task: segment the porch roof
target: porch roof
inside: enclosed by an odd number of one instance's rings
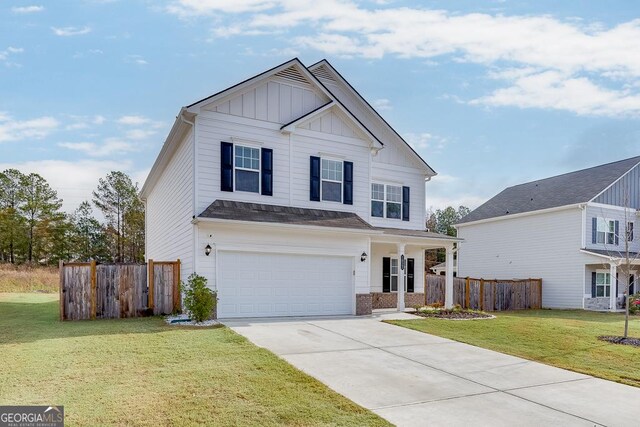
[[[438,233],[432,232],[425,230],[402,229],[392,228],[376,227],[372,228],[376,230],[382,231],[383,235],[397,236],[406,237],[415,237],[433,239],[457,241],[462,241],[462,239]]]
[[[198,218],[205,218],[229,220],[296,225],[316,226],[363,230],[373,230],[373,227],[355,213],[272,205],[224,200],[216,200],[200,214]]]
[[[581,249],[581,252],[603,258],[614,260],[625,260],[626,256],[626,252],[612,251],[596,249]],[[639,260],[640,253],[634,252],[629,252],[629,256],[632,262],[636,264],[640,263],[640,258]]]

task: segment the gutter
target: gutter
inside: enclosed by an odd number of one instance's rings
[[[507,219],[524,217],[539,214],[555,212],[575,208],[580,208],[586,203],[578,203],[574,204],[556,207],[525,212],[513,214],[508,214],[495,217],[462,223],[454,224],[454,227],[457,229],[461,227],[498,221]]]

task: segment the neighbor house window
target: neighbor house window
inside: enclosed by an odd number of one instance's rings
[[[597,218],[597,243],[602,244],[615,244],[615,221],[603,218]]]
[[[596,272],[596,297],[610,297],[611,281],[611,276],[609,272],[602,272],[598,271],[600,272]]]
[[[400,186],[388,185],[372,183],[371,192],[371,215],[374,217],[384,217],[394,219],[401,219],[402,215],[402,187]]]
[[[634,223],[632,222],[628,222],[627,227],[626,233],[627,237],[627,241],[631,242],[632,241],[634,240]]]
[[[327,201],[342,202],[343,188],[343,162],[323,158],[321,161],[321,193],[323,201]]]
[[[256,148],[238,145],[235,145],[235,191],[242,191],[259,193],[260,185],[260,149]]]

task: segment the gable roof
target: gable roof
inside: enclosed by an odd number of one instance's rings
[[[633,168],[640,163],[640,156],[572,172],[510,187],[509,187],[464,217],[458,224],[463,224],[493,218],[589,202],[594,199]]]
[[[376,118],[398,138],[400,142],[404,144],[419,161],[424,164],[429,171],[432,177],[438,174],[411,146],[377,111],[326,59],[323,59],[308,67],[308,68],[316,78],[323,78],[332,81],[336,81],[335,77],[356,96],[367,110],[373,113]],[[338,96],[332,92],[332,95],[339,100]],[[324,87],[331,92],[331,89]],[[377,136],[379,140],[382,136]],[[319,79],[317,80],[324,86]]]

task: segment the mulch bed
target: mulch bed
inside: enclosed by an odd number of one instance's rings
[[[413,314],[423,317],[430,318],[436,318],[454,320],[463,320],[484,319],[488,319],[496,317],[486,313],[467,311],[439,310],[435,311],[418,311]]]
[[[599,336],[598,339],[604,341],[615,344],[629,345],[631,346],[640,347],[640,339],[631,337],[625,338],[618,336]]]

